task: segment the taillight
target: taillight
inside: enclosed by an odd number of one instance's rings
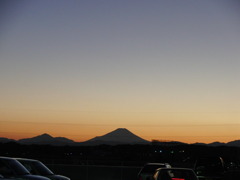
[[[183,178],[170,178],[173,180],[186,180]]]

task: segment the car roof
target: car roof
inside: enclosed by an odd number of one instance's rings
[[[169,163],[146,163],[148,164],[144,164],[147,165],[164,165]]]
[[[27,161],[39,161],[35,159],[22,158],[16,158],[14,159],[18,160],[22,161],[20,160]]]
[[[164,170],[181,170],[194,171],[192,169],[188,168],[159,168],[155,171]]]
[[[8,157],[0,156],[0,159],[7,160],[14,160],[14,158]]]

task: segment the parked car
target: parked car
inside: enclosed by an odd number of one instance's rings
[[[227,160],[217,156],[212,156],[210,157],[198,157],[198,158],[195,163],[194,168],[195,171],[199,179],[202,180],[208,179],[215,180],[223,180],[240,179],[240,166],[238,161],[236,160]]]
[[[220,157],[199,157],[196,161],[195,166],[194,164],[194,169],[199,179],[203,179],[210,178],[215,180],[222,179],[223,179],[223,175],[225,171],[223,159]]]
[[[36,175],[31,175],[30,173],[21,163],[14,159],[9,157],[0,157],[0,174],[3,180],[4,179],[12,179],[17,180],[15,179],[30,180],[49,180],[51,179],[42,176]]]
[[[146,164],[145,164],[141,170],[140,170],[138,174],[138,178],[136,179],[141,180],[151,180],[156,170],[156,169],[161,168],[171,168],[171,165],[167,163],[148,163]]]
[[[198,180],[198,179],[195,173],[192,169],[184,168],[160,168],[158,169],[157,169],[153,177],[154,180]]]
[[[30,173],[34,175],[39,175],[44,176],[52,180],[69,180],[71,179],[65,176],[55,174],[45,165],[40,161],[38,160],[32,159],[20,158],[16,158]]]

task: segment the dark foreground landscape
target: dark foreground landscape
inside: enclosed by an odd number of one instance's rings
[[[148,145],[109,145],[87,146],[63,146],[41,145],[25,145],[14,142],[0,143],[0,156],[30,158],[37,159],[43,162],[54,171],[59,174],[65,175],[74,180],[108,179],[123,180],[136,180],[137,174],[141,167],[148,162],[165,162],[170,164],[174,167],[181,167],[194,168],[196,161],[199,157],[222,157],[227,165],[234,170],[240,168],[240,148],[236,147],[222,146],[214,147],[203,145],[170,144],[161,145],[153,143]]]

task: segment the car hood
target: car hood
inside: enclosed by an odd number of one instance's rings
[[[65,176],[53,174],[54,175],[48,175],[47,177],[52,180],[69,180],[71,179]]]
[[[29,175],[24,175],[19,177],[27,180],[51,180],[49,178],[42,176],[38,175],[34,175],[28,174]]]

